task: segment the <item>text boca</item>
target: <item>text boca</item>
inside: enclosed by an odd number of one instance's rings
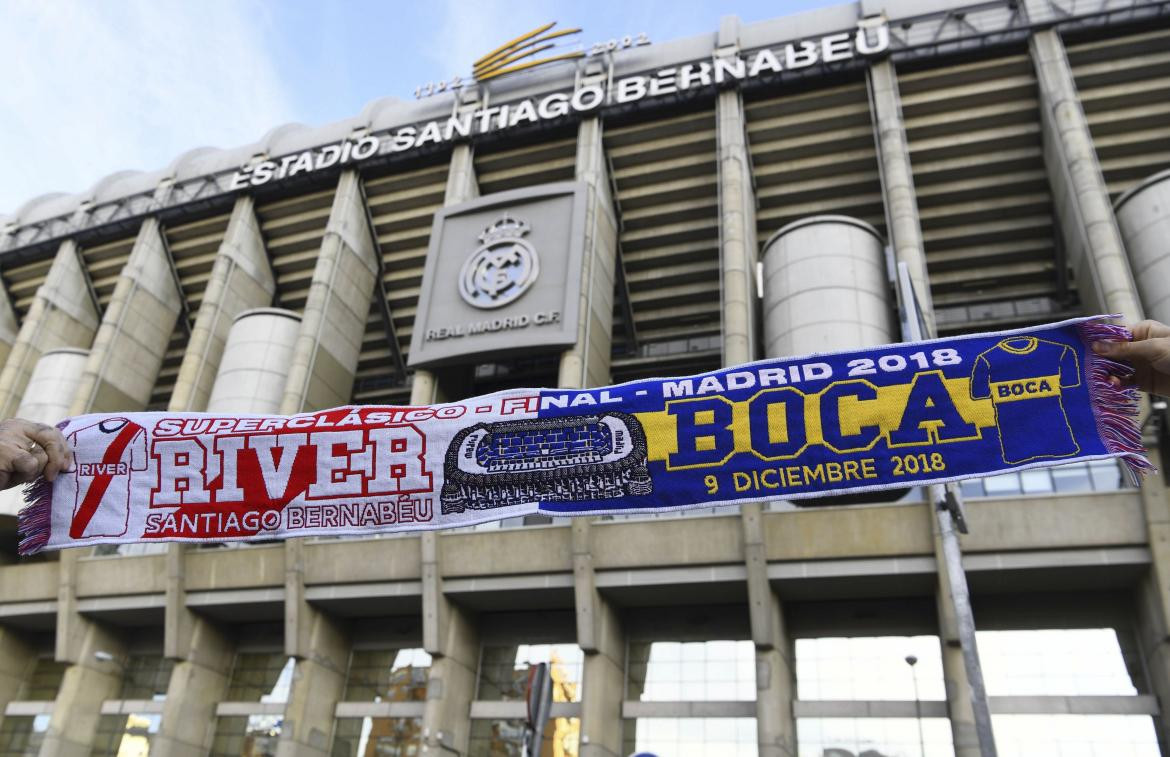
[[[814,427],[819,433],[819,443],[831,451],[839,453],[867,451],[884,438],[887,448],[926,446],[981,438],[978,426],[963,416],[950,394],[941,371],[916,373],[902,398],[886,409],[894,419],[886,431],[873,423],[848,430],[842,422],[841,402],[873,402],[879,399],[879,388],[860,378],[836,382],[814,395],[808,395],[791,386],[762,390],[743,403],[741,409],[722,396],[677,398],[666,403],[666,411],[675,421],[674,449],[667,454],[667,468],[672,470],[723,466],[738,452],[747,452],[764,461],[795,459],[812,443]]]
[[[154,439],[150,455],[156,461],[157,481],[151,492],[150,507],[174,507],[191,505],[252,502],[287,503],[302,495],[304,500],[325,499],[347,496],[381,496],[433,492],[433,475],[426,463],[426,436],[411,424],[384,427],[303,433],[247,434]]]

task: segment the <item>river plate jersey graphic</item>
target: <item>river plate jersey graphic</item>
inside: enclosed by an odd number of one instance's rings
[[[68,438],[75,453],[76,476],[77,486],[70,532],[71,538],[77,539],[101,536],[121,536],[127,532],[131,477],[135,471],[144,471],[148,467],[145,429],[125,418],[108,418],[71,432]]]
[[[1080,449],[1073,435],[1062,398],[1062,390],[1080,386],[1081,378],[1077,352],[1069,346],[1033,337],[1014,337],[1003,340],[977,357],[971,379],[971,398],[992,400],[1004,463],[1012,464],[1077,455]]]

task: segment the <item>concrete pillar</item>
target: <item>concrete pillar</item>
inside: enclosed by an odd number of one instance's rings
[[[444,206],[456,205],[480,196],[475,172],[472,146],[468,143],[459,143],[454,146],[451,157],[444,199]],[[451,394],[443,384],[448,383],[441,380],[441,371],[434,371],[426,369],[415,369],[410,400],[411,405],[427,405],[446,401]]]
[[[1170,247],[1165,243],[1170,237],[1170,169],[1152,175],[1119,198],[1114,208],[1117,220],[1128,254],[1128,259],[1144,310],[1150,318],[1170,324]]]
[[[376,246],[368,223],[358,172],[348,169],[341,176],[319,253],[281,406],[281,414],[292,414],[344,405],[349,402],[378,269]]]
[[[1089,312],[1120,313],[1130,320],[1141,320],[1142,309],[1084,112],[1081,106],[1062,40],[1055,28],[1034,32],[1030,40],[1030,48],[1038,82],[1045,165],[1070,263],[1074,268],[1084,307]]]
[[[934,311],[908,144],[906,136],[896,73],[893,63],[889,59],[872,63],[868,71],[868,81],[878,135],[878,145],[884,203],[889,225],[888,233],[896,261],[906,263],[929,333],[935,333]]]
[[[756,205],[742,97],[737,88],[719,92],[716,102],[721,238],[721,273],[723,365],[732,366],[752,361],[758,357],[756,314],[758,245],[756,229]],[[761,757],[777,757],[796,754],[796,733],[792,702],[795,697],[795,676],[780,603],[768,582],[760,503],[748,503],[740,506],[748,581],[749,611],[757,667],[757,741]],[[739,53],[739,19],[733,15],[722,18],[716,41],[716,56],[733,56]]]
[[[1163,240],[1156,239],[1158,225],[1149,214],[1165,215],[1156,196],[1125,212],[1126,226],[1134,240],[1128,258],[1095,150],[1061,38],[1053,28],[1034,33],[1029,44],[1039,84],[1046,165],[1064,235],[1081,290],[1082,300],[1090,312],[1120,313],[1129,321],[1141,320],[1144,312],[1133,272],[1139,270],[1147,305],[1163,310],[1167,289],[1164,273],[1167,269]],[[1170,626],[1170,513],[1164,481],[1156,475],[1148,476],[1141,488],[1152,560],[1143,610],[1147,632],[1143,646],[1154,688],[1163,698],[1170,693],[1170,667],[1167,660],[1167,633]],[[1165,714],[1158,721],[1163,749],[1170,748],[1170,728]],[[1118,202],[1121,209],[1136,200],[1130,197]],[[1141,233],[1151,228],[1151,246]]]
[[[95,740],[102,702],[107,699],[116,698],[120,690],[122,674],[126,663],[125,649],[121,640],[103,626],[80,615],[76,608],[75,585],[80,549],[62,551],[60,562],[56,661],[71,663],[64,674],[47,731],[39,753],[40,757],[88,757]],[[95,654],[100,651],[113,656],[112,660],[100,661]]]
[[[0,627],[0,723],[2,723],[4,709],[10,701],[19,700],[24,694],[27,683],[37,663],[37,656],[34,650],[20,634],[12,628]]]
[[[89,294],[77,249],[72,241],[65,241],[60,246],[44,282],[37,291],[0,373],[0,417],[14,417],[23,398],[35,365],[45,352],[64,347],[88,349],[98,328],[100,316]]]
[[[201,411],[206,409],[230,331],[237,316],[250,309],[269,306],[275,291],[275,282],[250,195],[237,198],[223,241],[217,253],[177,376],[168,409],[174,411]]]
[[[279,413],[283,390],[287,382],[292,359],[300,331],[301,317],[293,311],[268,308],[245,311],[238,315],[227,336],[219,368],[206,407],[209,412],[271,414]]]
[[[1152,474],[1145,477],[1140,492],[1142,497],[1152,559],[1150,569],[1139,585],[1138,594],[1139,619],[1138,638],[1152,690],[1161,702],[1170,702],[1170,489],[1166,485],[1162,475]],[[1159,740],[1163,753],[1170,753],[1170,708],[1163,706],[1156,720]]]
[[[0,366],[3,366],[18,336],[20,325],[11,300],[5,287],[0,284]]]
[[[439,535],[432,530],[421,534],[423,627],[423,647],[432,657],[423,722],[422,756],[438,757],[453,752],[466,755],[470,734],[470,706],[476,695],[479,642],[475,627],[464,611],[444,595],[439,567]]]
[[[71,400],[75,394],[88,357],[88,350],[72,348],[60,348],[44,352],[34,367],[29,383],[17,413],[18,417],[52,425],[67,417]]]
[[[308,626],[302,638],[303,646],[295,663],[293,678],[277,750],[277,757],[322,757],[330,753],[330,742],[336,705],[344,693],[350,648],[349,640],[343,631],[324,613],[304,604],[298,610]],[[302,540],[293,540],[298,545]]]
[[[571,521],[577,638],[584,655],[582,686],[580,756],[585,757],[620,757],[622,753],[622,729],[621,706],[624,697],[624,637],[617,613],[606,599],[597,590],[591,549],[592,539],[597,537],[590,520],[579,518]]]
[[[93,412],[142,410],[148,403],[181,308],[181,296],[168,257],[158,220],[149,217],[142,225],[128,260],[120,275],[96,336],[70,409],[70,416]]]
[[[217,705],[227,694],[235,652],[233,644],[213,623],[181,607],[182,614],[177,614],[167,602],[167,655],[178,658],[172,670],[158,734],[153,738],[151,753],[168,757],[203,757],[208,754],[214,739]],[[171,650],[180,636],[185,642],[180,650]],[[178,622],[185,624],[182,629],[175,628]]]
[[[741,513],[751,629],[756,658],[757,720],[758,745],[760,757],[791,757],[797,753],[796,732],[793,704],[796,697],[794,650],[787,636],[781,602],[774,592],[767,577],[766,548],[760,502],[743,504]]]
[[[756,231],[756,200],[752,182],[742,99],[738,90],[730,89],[719,92],[716,102],[718,153],[718,179],[720,183],[721,273],[723,364],[727,366],[750,362],[756,358],[756,278],[758,255],[758,243]]]
[[[614,280],[617,249],[617,221],[614,211],[602,136],[602,126],[600,118],[586,118],[579,125],[576,161],[576,178],[587,185],[585,209],[585,238],[583,247],[577,340],[574,346],[562,353],[558,374],[558,387],[575,388],[607,385],[610,380],[610,368]]]
[[[939,626],[938,634],[940,643],[945,689],[955,757],[977,757],[981,755],[975,723],[970,684],[966,671],[961,643],[938,522],[931,508],[927,508],[932,523],[934,550],[938,571],[938,585],[936,593],[936,602]]]
[[[816,216],[788,224],[770,238],[764,247],[764,324],[765,354],[771,357],[791,356],[888,344],[897,340],[881,238],[874,228],[859,220],[843,216]]]

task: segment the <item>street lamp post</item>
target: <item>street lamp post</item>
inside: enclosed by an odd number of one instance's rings
[[[905,662],[909,665],[911,670],[914,694],[916,723],[917,723],[920,752],[920,757],[925,757],[925,748],[921,709],[921,705],[917,681],[916,666],[918,659],[914,654],[905,656]]]

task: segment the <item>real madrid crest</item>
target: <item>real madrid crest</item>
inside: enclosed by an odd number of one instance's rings
[[[515,301],[534,283],[539,273],[539,260],[535,249],[522,237],[531,230],[526,222],[505,213],[478,236],[482,244],[465,262],[459,275],[459,292],[466,302],[475,307],[485,309],[497,308]]]

